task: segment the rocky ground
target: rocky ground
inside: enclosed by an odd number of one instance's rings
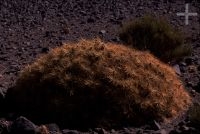
[[[8,1],[4,0],[0,0],[0,102],[3,98],[3,95],[9,87],[13,86],[18,73],[26,65],[34,61],[40,54],[48,52],[49,50],[66,42],[71,42],[76,41],[82,38],[92,38],[99,37],[106,41],[115,42],[120,42],[118,35],[118,31],[122,24],[128,20],[133,20],[146,14],[151,14],[167,18],[170,23],[184,32],[186,36],[186,43],[192,45],[193,51],[192,56],[186,57],[173,65],[178,74],[180,75],[187,88],[193,97],[195,102],[200,103],[200,99],[199,95],[200,91],[200,1],[196,0],[187,1],[179,0],[174,1],[170,0],[149,0],[145,2],[142,0],[69,0],[15,0]],[[158,134],[175,133],[200,133],[199,127],[192,126],[186,114],[182,117],[171,124],[165,125],[156,122],[151,125],[144,126],[140,128],[129,127],[118,130],[105,130],[102,128],[90,129],[87,133],[98,133],[102,134],[107,133],[154,133]],[[56,124],[36,125],[24,117],[19,117],[16,119],[9,120],[2,117],[0,120],[0,133],[7,133],[7,131],[14,134],[19,133],[33,133],[74,134],[81,133],[78,130],[60,129]],[[176,12],[185,12],[185,3],[190,3],[189,11],[198,13],[198,17],[190,17],[189,25],[184,25],[184,17],[177,17]]]

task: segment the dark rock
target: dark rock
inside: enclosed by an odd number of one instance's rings
[[[194,90],[197,90],[195,91],[200,92],[200,81],[194,88]]]
[[[111,39],[112,41],[116,42],[120,42],[120,39],[117,37],[115,37]]]
[[[93,130],[99,134],[108,134],[108,133],[105,129],[101,128],[95,128],[95,130]]]
[[[41,51],[43,52],[41,53],[48,53],[49,49],[48,47],[43,47]]]
[[[0,119],[0,134],[8,134],[10,124],[12,123],[4,119]]]
[[[180,66],[186,66],[188,65],[184,62],[182,62],[181,61]]]
[[[4,101],[5,95],[2,89],[1,88],[0,86],[0,103],[1,109],[0,114],[1,114],[1,113],[3,110],[5,105],[4,104],[5,99]],[[0,115],[0,116],[1,116],[1,115]]]
[[[191,87],[193,88],[195,84],[192,82],[190,81],[186,83],[186,86]]]
[[[95,21],[96,20],[92,18],[88,18],[87,21],[89,23],[94,23]]]
[[[194,62],[195,65],[200,65],[200,61],[198,59],[195,61]]]
[[[66,130],[62,130],[62,134],[80,134],[80,132],[76,130],[72,130],[64,129]]]
[[[49,132],[49,134],[61,134],[60,127],[59,129],[58,125],[54,124],[49,124],[45,125],[47,128]]]
[[[190,128],[185,125],[184,124],[181,128],[180,126],[180,130],[184,131],[188,131]]]
[[[154,121],[155,126],[154,124],[155,128],[155,129],[159,129],[160,131],[161,127],[160,124],[158,122]]]
[[[48,124],[46,125],[42,125],[36,128],[36,130],[37,134],[62,134],[62,133],[59,128],[56,124]]]
[[[193,73],[197,72],[197,67],[193,65],[189,65],[191,66],[188,66],[188,71],[189,73]]]
[[[21,116],[22,117],[17,118],[13,123],[10,128],[10,134],[35,134],[36,132],[36,130],[37,126],[26,118]]]
[[[70,30],[67,26],[66,27],[65,26],[61,32],[63,32],[65,34],[69,34]],[[85,24],[85,23],[84,22],[84,24]]]
[[[200,71],[200,64],[197,68],[198,71]]]
[[[186,124],[184,121],[181,121],[178,125],[182,127],[183,126]]]
[[[1,88],[0,89],[0,105],[3,100],[5,96],[5,95]]]
[[[84,11],[80,11],[80,13],[82,16],[86,16],[87,14],[88,13]]]
[[[195,90],[191,90],[192,97],[193,96],[197,95],[196,94],[196,91]]]
[[[182,132],[180,129],[176,128],[176,129],[171,131],[169,134],[181,134]]]
[[[185,59],[185,63],[188,65],[192,65],[192,64],[194,60],[194,59],[190,57]]]
[[[180,66],[180,70],[183,74],[184,73],[187,71],[187,68],[184,66]]]

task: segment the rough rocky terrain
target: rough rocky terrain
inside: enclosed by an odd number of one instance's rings
[[[150,0],[146,1],[138,0],[69,0],[14,0],[8,1],[4,0],[0,0],[0,102],[3,100],[5,92],[9,87],[13,86],[19,71],[26,65],[34,61],[35,58],[42,54],[47,52],[54,47],[59,46],[67,42],[77,41],[82,38],[92,38],[99,37],[106,41],[116,42],[120,42],[118,35],[118,31],[122,24],[128,20],[134,19],[147,14],[166,17],[170,23],[184,32],[186,36],[186,43],[192,45],[193,51],[192,55],[180,61],[175,63],[174,68],[181,77],[188,90],[193,97],[195,102],[200,103],[200,99],[199,95],[200,91],[200,1],[196,0],[187,1],[179,0],[174,1],[170,0]],[[165,125],[156,122],[151,125],[147,125],[140,128],[134,128],[129,126],[119,130],[105,130],[102,128],[91,129],[86,132],[88,133],[98,133],[102,134],[107,133],[154,133],[158,134],[173,133],[200,133],[198,127],[192,125],[188,119],[187,114],[185,114],[171,124]],[[56,124],[36,125],[24,117],[12,118],[10,119],[6,117],[12,117],[12,113],[4,116],[0,120],[0,133],[5,133],[8,131],[13,134],[20,133],[48,133],[65,134],[69,133],[74,134],[81,133],[77,130],[70,130],[66,128],[59,129],[59,128]],[[198,17],[190,17],[188,26],[184,25],[184,17],[177,17],[176,12],[185,12],[185,3],[190,2],[189,11],[198,13]],[[1,104],[0,109],[2,110],[3,108]]]

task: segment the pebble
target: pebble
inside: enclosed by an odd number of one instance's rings
[[[197,68],[198,71],[200,71],[200,64]]]
[[[95,128],[95,130],[93,130],[99,134],[108,134],[108,133],[105,129],[101,128]]]
[[[192,95],[195,95],[196,94],[196,90],[192,89],[191,91]]]
[[[156,121],[154,119],[154,126],[155,130],[160,130],[161,128],[160,124]]]
[[[189,80],[186,84],[188,87],[192,87],[193,88],[194,87],[194,83],[190,81]]]
[[[194,59],[190,57],[185,59],[185,63],[188,65],[192,65]]]
[[[60,127],[59,129],[58,125],[53,123],[54,124],[49,124],[45,125],[47,128],[49,132],[49,133],[56,134],[61,134]]]
[[[47,53],[49,51],[49,47],[43,47],[41,51],[43,53]]]
[[[8,134],[10,124],[12,123],[8,121],[7,121],[4,119],[0,119],[0,134]]]
[[[64,129],[66,130],[62,130],[62,134],[80,134],[80,132],[76,130],[72,130]]]
[[[10,133],[13,134],[35,134],[36,132],[36,130],[37,126],[29,120],[26,118],[22,116],[18,118],[13,122],[13,123],[10,128]]]
[[[195,91],[200,92],[200,81],[194,88]]]
[[[106,32],[106,30],[102,30],[98,33],[103,34],[107,33]]]
[[[188,71],[189,73],[193,73],[197,72],[197,67],[193,65],[189,65],[191,66],[188,66]]]
[[[180,68],[178,64],[177,64],[173,66],[174,71],[175,69],[176,74],[181,75],[181,73]]]
[[[181,62],[180,65],[182,66],[186,66],[188,65],[184,62]]]
[[[94,23],[96,21],[92,18],[88,18],[87,21],[89,23]]]
[[[87,14],[88,13],[84,11],[80,11],[80,13],[81,15],[86,16]]]

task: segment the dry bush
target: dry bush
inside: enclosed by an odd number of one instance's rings
[[[9,90],[6,97],[10,103],[18,112],[26,114],[32,118],[47,121],[56,122],[60,125],[77,128],[86,127],[116,127],[127,124],[134,125],[141,125],[153,120],[162,121],[171,120],[186,110],[191,102],[190,97],[177,77],[173,69],[160,61],[147,52],[141,52],[125,46],[109,43],[105,43],[98,39],[92,40],[82,40],[74,44],[68,44],[54,49],[47,54],[42,56],[33,63],[25,68],[20,75],[14,88]]]
[[[184,45],[184,37],[182,33],[178,30],[173,29],[172,27],[166,20],[162,19],[158,19],[154,17],[150,16],[144,16],[144,17],[137,20],[126,23],[121,29],[119,35],[121,40],[125,42],[126,44],[131,46],[140,50],[148,50],[153,54],[160,59],[165,62],[183,57],[191,54],[191,46],[187,45],[188,46]]]

